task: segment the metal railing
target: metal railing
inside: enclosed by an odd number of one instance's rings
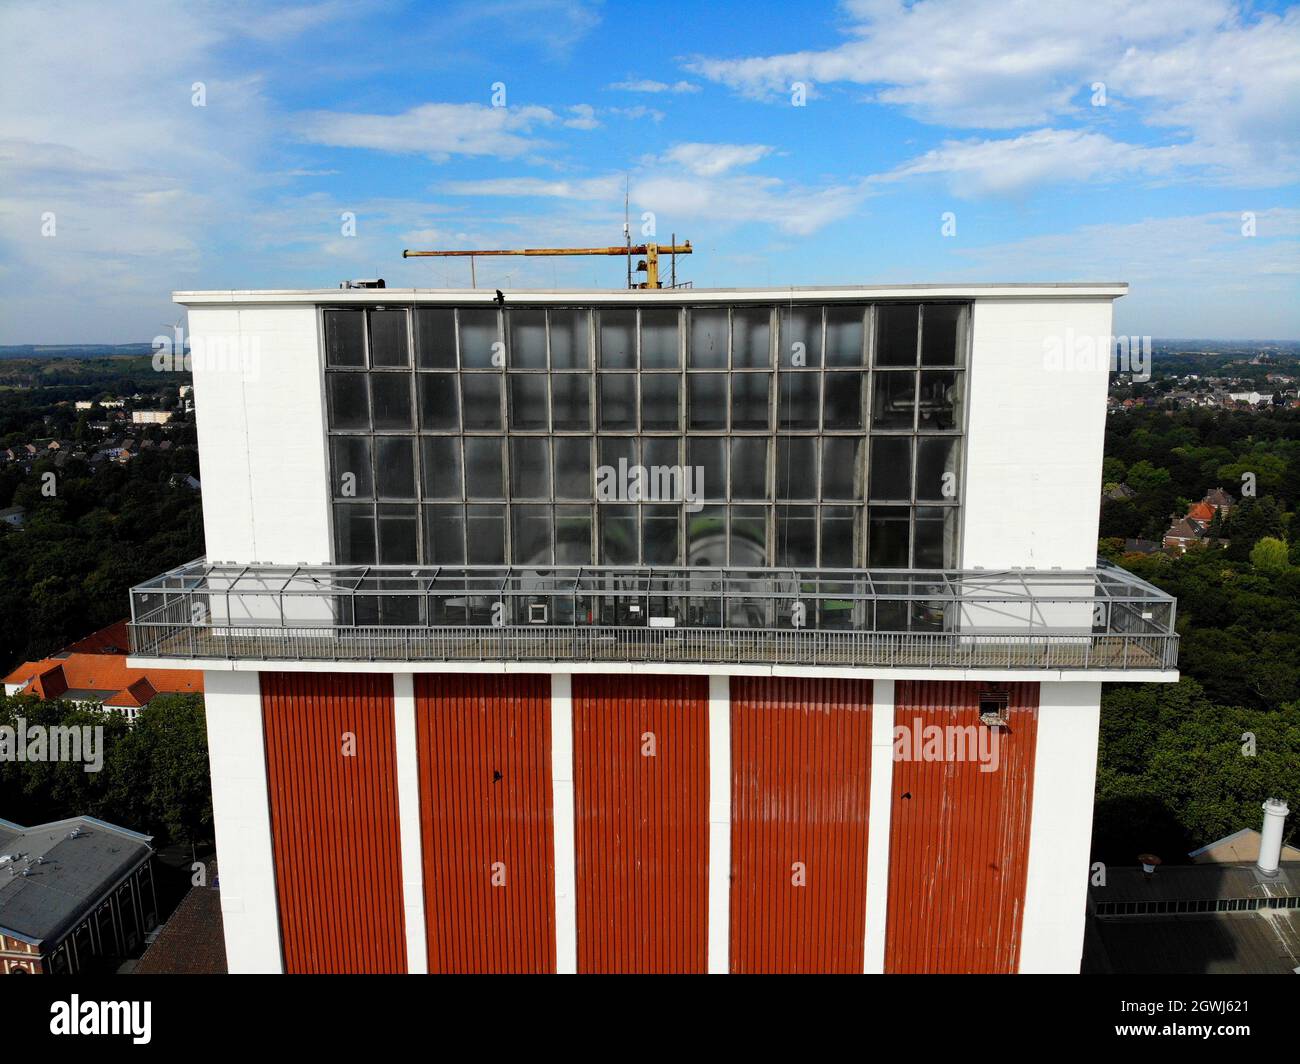
[[[227,565],[196,561],[132,589],[131,653],[143,657],[285,661],[609,662],[1053,670],[1176,669],[1175,601],[1122,569],[1106,565],[1088,571],[831,571],[611,568],[447,568]]]

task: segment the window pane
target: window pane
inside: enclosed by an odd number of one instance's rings
[[[857,555],[856,544],[861,517],[861,508],[845,506],[822,506],[821,511],[821,557],[820,564],[822,568],[855,568]]]
[[[776,511],[776,561],[777,566],[812,567],[816,565],[816,547],[817,521],[816,508],[812,506],[779,506]]]
[[[407,312],[403,309],[370,309],[369,316],[371,359],[371,367],[409,367],[410,357],[407,326]]]
[[[413,429],[411,401],[411,380],[409,374],[400,373],[370,375],[374,429]]]
[[[370,429],[367,380],[365,373],[332,373],[327,375],[330,418],[330,428],[338,430],[360,429],[366,430]]]
[[[688,378],[688,401],[689,427],[693,429],[726,429],[726,374],[690,374]]]
[[[414,437],[375,437],[376,476],[379,498],[402,499],[412,499],[416,497],[415,484]]]
[[[767,461],[768,437],[736,437],[731,442],[731,494],[733,499],[754,499],[763,500],[767,498]]]
[[[550,440],[544,438],[526,437],[511,437],[510,442],[511,470],[511,498],[549,499],[551,495],[550,471],[551,467]]]
[[[467,561],[469,565],[499,565],[505,563],[505,506],[467,506],[466,527]]]
[[[852,372],[828,372],[825,376],[824,425],[825,429],[840,430],[862,429],[863,425],[862,395],[864,374]]]
[[[578,374],[553,374],[551,379],[554,430],[570,430],[589,431],[591,427],[590,401],[591,387],[589,376]]]
[[[820,307],[782,307],[779,313],[779,326],[780,332],[778,362],[781,367],[821,367],[821,354],[822,312]]]
[[[644,563],[650,565],[674,565],[679,563],[680,537],[680,508],[675,506],[646,506],[643,512]]]
[[[553,564],[553,551],[551,541],[551,512],[549,506],[535,505],[513,505],[511,509],[512,558],[513,564],[520,565]]]
[[[921,365],[956,365],[961,363],[962,347],[961,325],[964,319],[965,307],[958,305],[930,304],[923,307],[922,320]]]
[[[870,479],[870,496],[872,500],[886,500],[911,501],[912,436],[890,437],[878,436],[871,440]]]
[[[417,373],[417,386],[419,398],[420,426],[427,430],[457,430],[460,426],[460,415],[456,375],[449,373]]]
[[[633,506],[600,506],[601,550],[598,564],[617,565],[638,563],[637,524],[637,508]]]
[[[956,550],[957,511],[955,507],[918,507],[916,511],[915,544],[915,568],[948,568],[955,564]]]
[[[625,477],[625,472],[638,464],[637,453],[637,440],[633,437],[622,437],[600,436],[598,440],[598,466],[595,486],[597,499],[604,501],[625,501],[632,484]]]
[[[461,506],[424,506],[424,560],[426,565],[456,565],[465,563],[464,520]]]
[[[365,499],[373,497],[373,488],[370,441],[368,437],[335,436],[330,439],[333,497]]]
[[[539,374],[510,374],[510,398],[511,402],[510,427],[514,429],[527,430],[545,430],[548,424],[547,413],[547,376]]]
[[[557,437],[554,441],[554,472],[556,496],[562,498],[590,499],[594,497],[591,476],[591,437]]]
[[[769,308],[738,308],[733,311],[732,323],[733,335],[733,368],[766,368],[771,366],[770,337],[770,326],[771,312]]]
[[[339,564],[375,564],[375,552],[374,505],[336,504],[334,508],[335,540],[335,551]]]
[[[763,373],[732,374],[731,380],[732,392],[732,428],[736,430],[767,430],[770,426],[769,396],[771,375]]]
[[[815,429],[819,427],[820,372],[781,372],[778,417],[780,428],[803,429]]]
[[[327,366],[365,367],[364,313],[360,310],[330,310],[324,312],[324,323]]]
[[[590,506],[555,506],[556,565],[592,565],[592,512]]]
[[[679,454],[680,437],[643,437],[641,441],[642,457],[642,464],[652,473],[656,467],[675,467],[680,463]]]
[[[729,564],[733,566],[752,567],[766,567],[766,522],[767,508],[755,506],[733,506],[731,510],[730,547]]]
[[[688,552],[687,564],[694,566],[722,566],[726,564],[726,508],[722,506],[708,506],[695,513],[687,512],[685,516]]]
[[[634,334],[636,318],[635,310],[628,308],[609,308],[598,311],[599,323],[600,356],[599,363],[602,368],[628,369],[635,368],[635,339]]]
[[[876,339],[875,366],[913,366],[917,365],[918,306],[914,304],[881,304],[876,307]]]
[[[501,400],[501,376],[494,374],[472,374],[461,377],[464,425],[467,430],[482,429],[502,429]]]
[[[952,437],[917,437],[917,499],[925,500],[957,499],[959,470],[958,465],[958,440]]]
[[[909,510],[905,507],[871,507],[870,522],[868,568],[907,568],[909,559]]]
[[[464,308],[459,311],[460,329],[460,355],[462,368],[491,368],[502,365],[501,359],[493,359],[502,350],[495,346],[501,342],[498,314],[496,309],[477,308]]]
[[[909,429],[913,427],[915,401],[915,374],[911,372],[891,372],[873,374],[873,396],[872,429],[903,428]]]
[[[472,499],[504,499],[504,485],[501,438],[495,437],[466,437],[464,441],[465,455],[466,495]]]
[[[589,312],[584,309],[557,308],[549,311],[551,354],[551,365],[553,369],[590,369],[589,334]]]
[[[378,537],[379,543],[378,564],[418,564],[418,520],[415,506],[402,506],[380,505],[378,509]]]
[[[648,430],[679,430],[679,392],[680,376],[673,374],[646,374],[641,377],[642,407],[642,428]]]
[[[641,368],[646,369],[675,369],[681,367],[678,335],[679,323],[679,312],[675,309],[643,309],[641,313]]]
[[[693,309],[687,312],[690,324],[688,363],[691,368],[703,368],[714,369],[727,367],[727,309]]]
[[[702,498],[713,499],[722,499],[726,497],[726,440],[720,437],[687,437],[688,464],[694,467],[695,481]]]
[[[434,308],[422,308],[415,311],[417,335],[417,365],[423,369],[456,369],[455,322],[455,311],[451,308],[438,307]]]
[[[922,371],[920,375],[921,392],[918,426],[920,430],[950,430],[959,426],[962,404],[961,386],[962,374],[949,370],[934,371]]]
[[[434,499],[460,499],[462,494],[461,473],[461,441],[455,437],[424,437],[421,441],[421,466],[424,497]]]
[[[862,466],[864,443],[861,437],[825,437],[822,442],[822,495],[823,499],[848,500],[861,500],[864,480]]]
[[[860,366],[864,364],[865,320],[866,307],[861,306],[831,306],[826,309],[826,366]]]
[[[778,499],[814,499],[818,488],[816,456],[817,439],[813,437],[782,437],[777,440],[776,494]]]
[[[599,376],[600,424],[601,429],[634,429],[636,416],[635,401],[636,376],[632,374],[603,374]]]
[[[508,310],[508,319],[510,331],[510,347],[509,351],[510,365],[515,368],[534,369],[546,369],[546,313],[544,308],[522,307]]]

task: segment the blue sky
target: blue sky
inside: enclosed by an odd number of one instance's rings
[[[634,233],[650,211],[658,240],[690,239],[697,252],[679,271],[700,286],[942,281],[1128,280],[1132,293],[1117,306],[1117,331],[1166,337],[1300,338],[1300,6],[1208,0],[1064,3],[950,0],[645,5],[526,0],[433,4],[351,0],[311,5],[231,2],[8,4],[0,9],[0,37],[11,43],[0,76],[0,344],[146,341],[177,318],[173,289],[335,286],[341,278],[382,275],[390,285],[468,286],[464,262],[400,259],[402,248],[618,244],[628,183]],[[621,259],[479,261],[481,287],[619,286]]]

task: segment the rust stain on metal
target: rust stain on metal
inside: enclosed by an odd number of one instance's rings
[[[709,844],[708,677],[576,675],[572,679],[573,708],[577,946],[580,973],[702,973],[707,971],[708,855]]]
[[[536,675],[415,675],[415,692],[428,963],[430,973],[542,973],[555,971],[554,851],[551,770],[550,678]]]
[[[275,873],[285,971],[292,974],[397,973],[407,971],[399,833],[392,677],[366,674],[261,673],[261,689]]]
[[[730,969],[737,973],[859,973],[863,970],[870,779],[872,683],[861,679],[731,678],[732,806],[730,924]]]
[[[997,744],[992,746],[990,730],[979,720],[979,697],[986,685],[975,682],[901,681],[896,684],[895,727],[905,729],[913,756],[894,760],[889,887],[885,968],[890,973],[1011,973],[1017,971],[1026,883],[1039,693],[1038,683],[1010,683],[997,686],[1009,695],[1009,726],[997,728]],[[923,743],[939,738],[945,753],[941,761],[927,757]],[[985,756],[978,754],[982,730]],[[934,725],[943,731],[925,733]]]

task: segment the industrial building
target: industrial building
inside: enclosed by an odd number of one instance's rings
[[[208,555],[133,589],[132,664],[203,671],[227,961],[233,972],[1078,972],[1083,948],[1101,682],[1177,679],[1173,599],[1095,555],[1113,305],[1123,283],[503,292],[362,288],[176,293],[189,314]]]

